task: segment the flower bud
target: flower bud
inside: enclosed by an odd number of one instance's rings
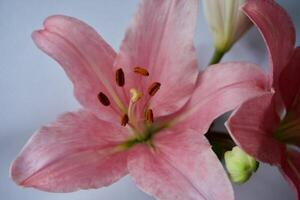
[[[231,151],[227,151],[224,156],[225,160],[225,164],[230,178],[232,182],[237,183],[243,183],[245,182],[251,177],[252,173],[256,171],[258,167],[259,163],[252,157],[245,153],[243,150],[236,146]]]
[[[242,5],[247,1],[245,0],[204,0],[204,12],[208,23],[213,34],[214,43],[216,50],[223,53],[228,51],[237,40],[250,28],[252,24],[250,20],[245,16],[239,8]]]

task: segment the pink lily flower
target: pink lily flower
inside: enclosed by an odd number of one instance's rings
[[[70,192],[82,189],[97,188],[108,186],[129,173],[138,187],[142,190],[158,199],[175,200],[207,199],[211,200],[224,199],[228,200],[233,199],[232,187],[221,164],[204,136],[212,121],[223,113],[233,109],[246,100],[262,93],[266,88],[266,80],[262,71],[254,65],[245,63],[229,63],[212,66],[207,70],[199,75],[196,60],[196,55],[193,43],[197,14],[197,0],[143,0],[126,34],[118,56],[114,51],[91,27],[76,19],[64,16],[52,16],[45,20],[43,29],[33,33],[33,39],[39,48],[55,59],[63,68],[73,83],[75,96],[84,108],[79,111],[65,114],[59,117],[56,122],[43,127],[34,134],[12,165],[11,176],[16,183],[25,187],[32,187],[49,192]]]
[[[245,102],[232,114],[227,123],[227,127],[232,136],[237,144],[245,150],[249,154],[263,162],[278,166],[284,175],[297,192],[299,200],[300,184],[300,155],[299,151],[300,143],[300,104],[299,100],[300,90],[300,81],[299,77],[300,71],[300,48],[295,48],[295,30],[292,21],[286,12],[277,4],[271,0],[251,0],[243,8],[244,11],[260,30],[268,47],[270,58],[270,81],[269,93],[256,97]]]

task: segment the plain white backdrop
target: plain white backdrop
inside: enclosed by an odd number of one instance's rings
[[[136,200],[148,200],[153,199],[136,188],[128,176],[109,187],[96,190],[91,190],[65,194],[55,194],[42,192],[32,189],[26,189],[16,186],[10,179],[8,174],[10,162],[13,160],[34,131],[42,125],[53,121],[61,112],[77,110],[79,106],[72,94],[72,85],[58,64],[35,47],[30,36],[32,31],[42,27],[43,20],[48,16],[54,14],[65,14],[81,19],[94,27],[113,48],[117,51],[128,24],[138,4],[138,0],[85,0],[4,0],[0,0],[0,122],[0,198],[4,200],[87,200],[117,200],[121,199]],[[265,165],[261,165],[258,171],[249,182],[240,186],[234,186],[237,200],[265,200],[269,199],[276,200],[286,200],[294,198],[294,194],[287,184],[283,179],[276,168]],[[253,28],[250,32],[239,42],[225,58],[224,61],[235,60],[247,60],[261,65],[265,67],[267,63],[265,48],[258,32]],[[197,36],[195,40],[199,57],[199,66],[205,66],[209,59],[212,52],[211,37],[203,17],[202,4],[200,10]],[[297,27],[298,37],[297,43],[299,46],[300,30],[300,15],[299,11],[300,1],[296,0],[280,1],[279,2],[288,10]]]

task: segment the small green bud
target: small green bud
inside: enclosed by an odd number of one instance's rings
[[[253,172],[255,172],[258,168],[259,164],[255,159],[244,152],[243,150],[236,146],[231,151],[227,151],[224,156],[225,160],[225,164],[230,178],[232,182],[237,183],[239,184],[244,183],[250,178]]]

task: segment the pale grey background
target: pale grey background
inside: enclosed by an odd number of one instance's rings
[[[117,200],[121,199],[140,200],[153,199],[137,189],[128,177],[107,188],[66,194],[56,194],[41,192],[31,189],[23,189],[15,185],[8,177],[8,169],[11,162],[34,131],[43,124],[51,122],[62,112],[76,110],[79,106],[72,94],[72,85],[57,63],[37,49],[31,40],[30,35],[33,30],[41,27],[44,19],[48,16],[54,14],[61,14],[70,15],[82,19],[91,25],[117,50],[130,19],[139,0],[100,0],[96,1],[70,0],[0,0],[0,110],[0,195],[2,200],[83,200]],[[237,200],[250,200],[255,199],[260,200],[273,199],[271,200],[293,199],[293,193],[276,169],[266,165],[262,165],[250,181],[242,186],[235,186]],[[265,49],[261,39],[256,30],[252,29],[232,50],[225,58],[225,60],[248,60],[266,66]],[[207,62],[212,50],[210,36],[201,11],[199,17],[199,26],[196,40],[200,61],[203,67]],[[299,13],[300,1],[296,0],[280,1],[292,16],[299,34],[300,20]]]

